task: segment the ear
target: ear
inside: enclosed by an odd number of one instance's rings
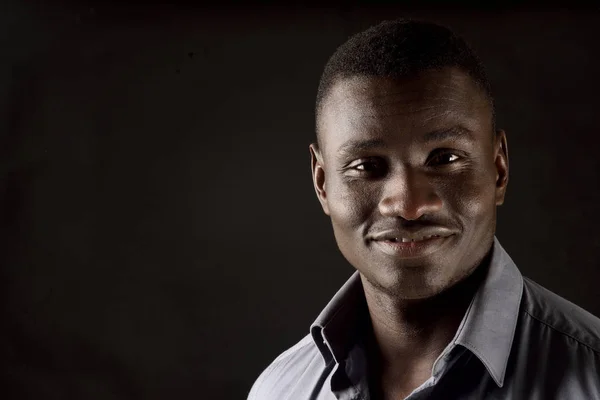
[[[496,133],[496,138],[494,147],[496,174],[496,205],[503,205],[509,176],[509,170],[508,151],[506,134],[504,130],[498,130]]]
[[[325,186],[325,171],[323,165],[323,159],[317,144],[313,143],[309,146],[309,150],[311,155],[311,163],[312,177],[315,190],[316,194],[325,214],[330,216],[326,191]]]

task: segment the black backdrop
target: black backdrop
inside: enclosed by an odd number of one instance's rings
[[[312,320],[353,270],[337,251],[329,223],[316,200],[310,177],[308,145],[313,137],[313,104],[320,71],[331,52],[351,34],[385,18],[418,17],[444,23],[467,37],[487,65],[497,101],[499,126],[508,132],[511,177],[506,202],[500,211],[497,236],[525,275],[599,316],[600,247],[598,174],[600,61],[598,54],[600,16],[597,9],[562,10],[533,8],[481,10],[376,6],[280,7],[255,5],[242,8],[121,4],[8,2],[0,13],[2,49],[0,71],[0,163],[1,302],[0,357],[3,399],[243,399],[257,375],[274,357],[305,335]]]

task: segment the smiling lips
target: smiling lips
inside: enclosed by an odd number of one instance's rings
[[[396,258],[415,258],[427,256],[441,248],[453,234],[449,233],[441,233],[439,234],[431,234],[419,236],[407,237],[403,237],[399,235],[391,235],[388,233],[375,238],[373,242],[379,250],[387,254]]]
[[[403,243],[412,242],[418,242],[432,238],[438,238],[442,236],[438,235],[428,235],[421,237],[417,238],[413,238],[395,237],[387,239],[386,240],[393,242],[399,242]]]

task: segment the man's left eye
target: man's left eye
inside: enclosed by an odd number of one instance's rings
[[[448,164],[452,163],[456,161],[461,158],[459,156],[453,153],[449,152],[444,152],[446,153],[441,153],[433,157],[431,162],[435,164]]]

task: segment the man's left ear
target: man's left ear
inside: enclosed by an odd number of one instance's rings
[[[509,175],[509,170],[508,151],[506,134],[504,130],[497,130],[494,146],[495,161],[494,161],[496,169],[496,205],[502,205],[504,201]]]

